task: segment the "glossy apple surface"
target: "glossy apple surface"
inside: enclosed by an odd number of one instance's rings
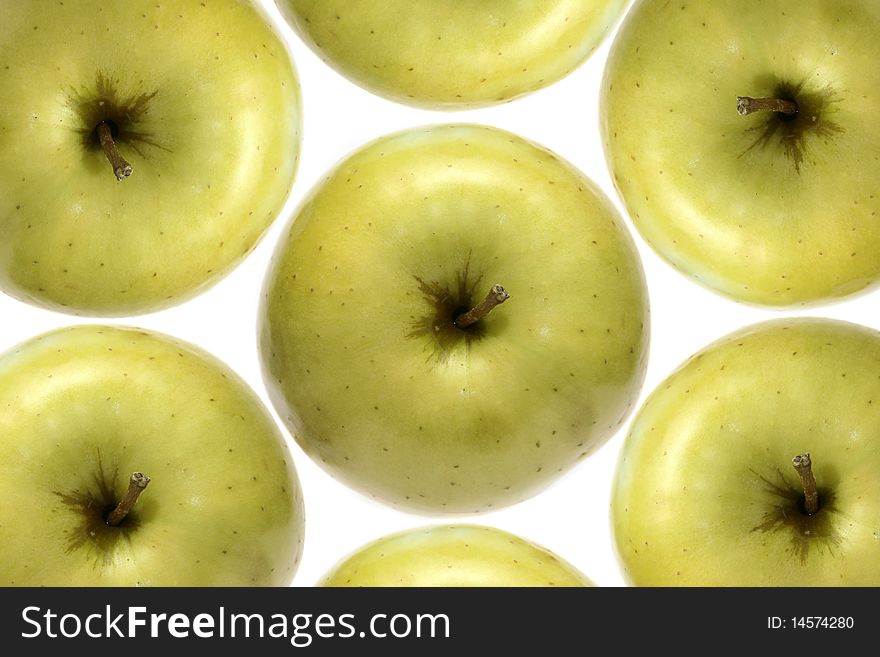
[[[371,92],[405,104],[443,109],[490,105],[512,99],[555,82],[576,68],[592,53],[623,11],[625,0],[279,0],[275,0],[284,15],[311,48],[340,73]]]
[[[417,510],[467,512],[511,504],[535,494],[608,439],[630,411],[643,377],[647,348],[647,297],[640,263],[630,238],[611,204],[581,172],[545,149],[507,132],[482,126],[454,125],[416,128],[379,139],[349,156],[311,192],[279,247],[267,280],[261,318],[261,350],[265,379],[277,410],[305,451],[342,482],[386,502]],[[455,318],[480,302],[495,283],[505,286],[511,298],[468,329],[458,328]]]
[[[545,548],[501,530],[478,525],[447,525],[422,527],[387,536],[363,547],[333,568],[318,585],[334,587],[473,587],[478,586],[541,587],[573,587],[594,586],[593,582],[572,566]]]
[[[186,586],[286,585],[294,575],[303,543],[303,511],[299,484],[282,435],[255,394],[230,369],[201,350],[170,337],[134,329],[83,326],[48,332],[0,355],[0,530],[0,586]],[[108,514],[124,496],[132,472],[142,472],[152,479],[128,516],[115,528],[105,523]]]
[[[880,139],[876,118],[880,113],[880,40],[880,4],[873,0],[715,0],[711,2],[639,0],[628,15],[613,46],[606,69],[601,104],[603,141],[614,181],[639,231],[660,255],[696,281],[734,299],[775,307],[826,302],[876,286],[880,273]],[[794,101],[799,111],[792,115],[772,111],[738,115],[737,96],[778,98]]]
[[[98,316],[132,315],[179,303],[216,282],[250,252],[284,204],[295,173],[300,135],[299,83],[284,46],[252,2],[232,0],[101,1],[53,2],[22,0],[3,4],[0,38],[0,289],[19,299],[60,311]],[[95,131],[102,121],[109,125],[119,152],[132,166],[131,176],[118,182]]]
[[[785,319],[754,325],[729,335],[696,354],[656,389],[636,417],[620,458],[612,502],[613,525],[618,552],[628,578],[639,586],[880,586],[880,504],[876,495],[880,478],[880,333],[857,325],[823,319]],[[792,463],[793,457],[809,452],[818,492],[818,510],[810,516],[805,509],[805,488]]]

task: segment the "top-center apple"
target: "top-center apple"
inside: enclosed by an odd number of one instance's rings
[[[277,252],[266,284],[261,319],[261,349],[265,376],[274,404],[302,447],[330,473],[356,489],[393,505],[430,512],[475,512],[511,504],[534,495],[610,437],[631,409],[643,379],[648,345],[648,304],[642,269],[632,241],[612,205],[584,174],[546,149],[506,132],[473,124],[416,128],[377,140],[348,157],[309,194]]]
[[[306,43],[329,65],[358,85],[385,98],[413,106],[449,110],[503,103],[555,82],[579,66],[593,52],[622,13],[629,0],[275,0],[283,15]]]

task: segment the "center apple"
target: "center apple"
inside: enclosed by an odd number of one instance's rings
[[[382,138],[347,158],[310,194],[278,250],[265,290],[260,343],[265,375],[273,402],[304,449],[337,477],[356,488],[392,504],[429,511],[470,512],[514,503],[536,493],[606,440],[626,417],[641,384],[647,350],[647,300],[641,266],[632,243],[610,203],[582,173],[550,152],[509,133],[481,126],[453,125],[415,129]]]

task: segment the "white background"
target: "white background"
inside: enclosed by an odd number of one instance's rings
[[[370,95],[329,69],[284,24],[271,0],[260,0],[289,44],[300,76],[304,108],[304,141],[299,171],[288,206],[256,250],[241,266],[207,293],[177,308],[118,322],[166,332],[190,341],[214,353],[244,377],[270,407],[260,373],[256,342],[256,320],[260,289],[271,254],[290,217],[307,192],[332,165],[363,143],[390,132],[427,123],[472,122],[499,126],[542,144],[574,163],[601,186],[626,217],[613,188],[603,156],[598,130],[598,100],[601,77],[613,33],[583,66],[561,82],[529,96],[498,107],[449,113],[411,109]],[[602,448],[537,497],[510,508],[477,516],[423,517],[386,508],[342,486],[309,460],[293,441],[289,440],[307,504],[305,553],[293,585],[311,586],[337,561],[366,542],[395,531],[434,522],[476,522],[504,529],[544,545],[582,570],[599,585],[624,584],[614,551],[609,518],[610,491],[616,462],[629,423]],[[798,312],[784,313],[739,305],[700,288],[662,262],[636,234],[636,240],[646,273],[652,308],[652,347],[642,399],[690,354],[717,338],[744,325]],[[0,294],[0,352],[32,336],[58,327],[92,321],[33,308]],[[808,312],[880,327],[877,293]]]

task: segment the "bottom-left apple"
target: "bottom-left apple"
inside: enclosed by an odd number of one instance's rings
[[[304,526],[302,499],[298,480],[282,435],[256,394],[228,367],[198,348],[165,335],[135,329],[81,325],[52,332],[23,343],[0,356],[0,586],[145,586],[284,585],[291,581],[301,556]]]

